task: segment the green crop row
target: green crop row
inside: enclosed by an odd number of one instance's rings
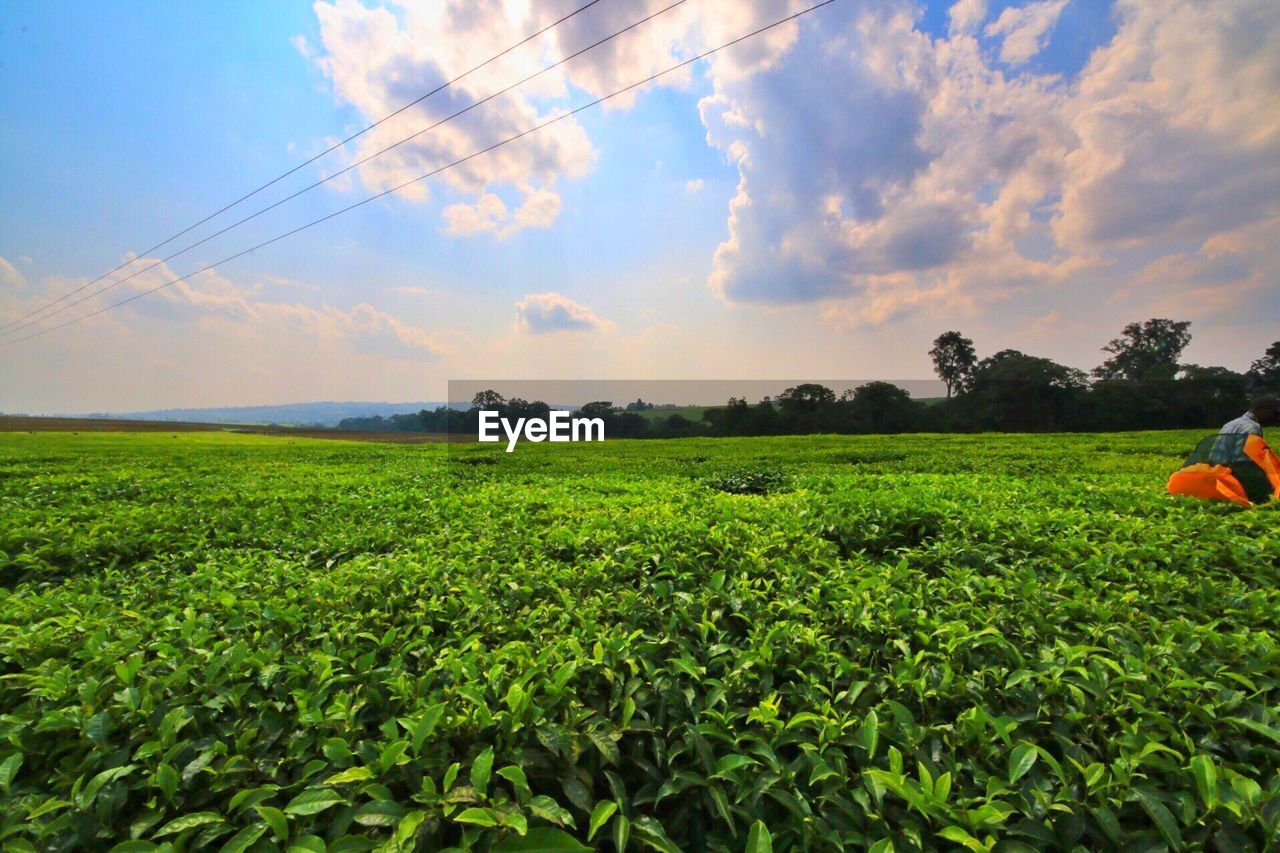
[[[1280,515],[1272,505],[1249,511],[1165,497],[1162,484],[1197,436],[1157,433],[1121,435],[723,439],[524,446],[395,446],[210,435],[0,435],[0,842],[7,850],[433,850],[1108,849],[1266,849],[1280,843]]]

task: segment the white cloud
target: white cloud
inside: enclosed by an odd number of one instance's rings
[[[356,349],[394,360],[420,361],[426,359],[434,359],[441,355],[441,350],[425,332],[367,303],[358,303],[346,311],[326,305],[319,311],[303,317],[304,329],[319,322],[327,326],[327,331],[339,339],[349,340]]]
[[[337,99],[356,108],[365,120],[373,121],[399,108],[563,14],[541,3],[537,8],[489,0],[463,5],[411,4],[392,12],[382,7],[368,8],[353,0],[316,3],[323,52],[316,60],[331,80]],[[494,100],[383,155],[359,168],[359,179],[368,190],[380,191],[465,157],[553,117],[555,109],[545,107],[545,98],[565,95],[564,76],[550,75]],[[581,125],[570,117],[517,141],[449,169],[436,178],[459,192],[481,199],[502,185],[513,187],[547,207],[540,193],[560,179],[580,177],[591,169],[596,155]],[[351,158],[360,159],[434,123],[538,69],[544,58],[533,47],[512,53],[361,137]],[[445,229],[484,229],[484,215],[472,222],[455,206]],[[432,181],[419,182],[399,193],[418,202],[430,198]]]
[[[973,33],[986,17],[987,13],[987,7],[986,0],[958,0],[949,9],[950,31],[953,35],[959,33]]]
[[[737,303],[823,303],[826,319],[842,327],[892,322],[915,312],[978,311],[1033,293],[1067,292],[1086,280],[1104,289],[1122,287],[1141,259],[1185,252],[1185,245],[1280,214],[1280,18],[1265,0],[1239,0],[1205,5],[1177,0],[1119,3],[1114,40],[1098,47],[1077,79],[993,66],[971,34],[985,13],[981,3],[962,2],[952,6],[952,37],[935,40],[918,31],[913,7],[888,0],[842,10],[807,30],[773,68],[727,79],[712,75],[714,90],[700,105],[709,140],[739,169],[739,186],[729,208],[729,237],[716,252],[709,284],[726,301]],[[1002,37],[1003,61],[1022,63],[1040,49],[1065,4],[1056,0],[1008,10],[988,30]],[[1241,278],[1213,285],[1245,294],[1239,299],[1217,298],[1216,306],[1259,304],[1250,294],[1278,287]],[[814,91],[802,81],[841,79],[843,85]],[[1049,313],[1041,298],[1032,317]]]
[[[241,285],[213,270],[203,272],[158,290],[150,291],[178,277],[166,264],[150,258],[133,258],[121,271],[140,274],[120,284],[100,300],[89,300],[78,313],[146,294],[115,309],[98,314],[70,328],[35,339],[52,341],[69,335],[82,337],[91,329],[96,334],[128,333],[146,337],[176,333],[196,339],[224,334],[248,347],[247,341],[273,339],[292,341],[300,348],[325,349],[352,349],[392,360],[437,359],[444,351],[423,331],[362,301],[345,310],[325,303],[317,306],[296,302],[269,301],[258,297],[255,288]],[[0,318],[14,319],[53,299],[86,284],[88,280],[50,277],[19,299],[7,299],[0,303]],[[76,314],[65,313],[47,323],[32,325],[30,332],[62,322]],[[312,289],[300,282],[290,282],[290,286]]]
[[[0,255],[0,286],[11,288],[17,288],[26,286],[26,278],[13,264]]]
[[[1059,218],[1053,224],[1057,240],[1080,251],[1180,240],[1202,240],[1219,231],[1235,229],[1280,213],[1280,17],[1266,0],[1240,0],[1206,5],[1162,1],[1119,5],[1120,27],[1113,42],[1093,54],[1077,85],[1077,94],[1064,109],[1078,142],[1066,161]]]
[[[710,140],[739,165],[739,189],[730,204],[729,237],[717,250],[710,284],[728,301],[780,303],[842,298],[875,288],[907,286],[931,270],[941,273],[983,250],[987,211],[977,199],[979,188],[990,182],[1013,183],[1055,152],[1052,125],[1015,125],[1004,116],[1028,106],[1051,103],[1038,80],[1008,81],[986,66],[973,39],[935,43],[916,29],[913,9],[893,2],[845,10],[843,20],[827,20],[825,28],[805,31],[784,67],[722,85],[700,105]],[[841,87],[803,88],[791,80],[844,80]],[[875,122],[849,119],[858,116],[875,116]]]
[[[558,218],[561,208],[561,198],[555,193],[548,190],[539,190],[528,194],[513,216],[514,224],[506,233],[508,234],[523,228],[550,228]]]
[[[549,228],[554,224],[561,210],[561,199],[556,193],[548,190],[535,190],[528,194],[521,205],[512,214],[500,197],[492,193],[483,194],[475,204],[457,203],[446,207],[442,214],[446,224],[444,232],[452,236],[469,236],[480,233],[494,233],[500,238],[505,238],[525,228]]]
[[[368,122],[383,117],[568,13],[569,0],[533,4],[488,0],[397,5],[394,11],[349,0],[318,1],[315,5],[322,49],[311,53],[331,82],[338,101],[355,107]],[[576,88],[596,97],[609,94],[667,68],[707,47],[720,44],[775,20],[782,12],[804,8],[800,0],[743,3],[712,0],[677,7],[530,82],[371,161],[359,169],[359,179],[368,190],[381,191],[462,158],[541,123],[584,99],[570,96]],[[360,138],[350,159],[359,159],[433,123],[670,4],[662,0],[601,4],[553,29],[533,44],[512,52]],[[526,198],[513,218],[521,227],[548,227],[559,207],[549,194],[559,180],[580,178],[593,169],[597,154],[577,118],[568,118],[446,171],[437,179],[477,201],[505,186],[519,190]],[[797,37],[798,25],[789,23],[710,59],[710,68],[726,80],[773,65]],[[451,204],[446,215],[446,233],[497,231],[495,216],[472,215]],[[431,198],[430,180],[403,189],[400,194],[417,202]],[[653,85],[686,86],[692,78],[688,69],[665,76]],[[607,101],[606,109],[626,109],[643,90],[638,89]]]
[[[609,328],[612,324],[598,317],[591,309],[557,293],[529,294],[516,303],[517,330],[535,334],[541,334],[562,331],[596,331]]]
[[[691,194],[700,192],[704,189],[705,183],[702,178],[688,180],[685,184],[685,192]]]
[[[1007,7],[996,20],[986,28],[985,32],[988,37],[1003,37],[1000,53],[1000,57],[1003,62],[1015,65],[1027,62],[1043,49],[1049,36],[1068,0],[1042,0],[1020,7]]]
[[[486,193],[480,197],[474,205],[458,203],[446,207],[442,214],[446,224],[445,233],[455,236],[468,236],[478,233],[495,231],[508,217],[508,211],[503,200],[494,193]]]

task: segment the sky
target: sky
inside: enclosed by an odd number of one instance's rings
[[[0,373],[0,411],[50,413],[343,400],[443,400],[448,379],[929,377],[931,339],[953,328],[973,338],[980,356],[1011,347],[1089,370],[1126,323],[1156,316],[1193,321],[1186,362],[1245,370],[1280,333],[1280,11],[1271,0],[839,1],[485,153],[481,150],[809,6],[813,0],[691,0],[353,169],[342,170],[666,6],[673,0],[604,0],[161,248],[154,245],[583,5],[585,0],[484,0],[53,4],[0,0],[0,326]],[[223,264],[222,259],[465,157],[439,174]],[[161,260],[316,181],[336,178],[169,260]],[[63,327],[54,327],[137,295],[135,300]],[[77,294],[25,322],[24,316],[73,291]]]

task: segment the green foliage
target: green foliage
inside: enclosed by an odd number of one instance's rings
[[[1263,356],[1253,362],[1247,375],[1250,393],[1261,395],[1265,393],[1280,394],[1280,341],[1274,341],[1266,350]]]
[[[934,340],[929,355],[939,378],[946,384],[948,397],[958,390],[962,390],[970,379],[977,364],[977,359],[973,341],[957,331],[947,331]]]
[[[648,850],[1265,848],[1276,844],[1280,804],[1280,538],[1276,506],[1247,511],[1166,497],[1162,483],[1199,435],[1154,433],[1107,436],[912,437],[709,439],[520,447],[357,444],[208,434],[0,435],[0,803],[0,843],[12,850]],[[778,472],[789,486],[745,497],[706,486],[721,471]]]
[[[1124,327],[1121,337],[1113,339],[1101,349],[1112,356],[1092,372],[1100,379],[1127,379],[1133,381],[1172,378],[1178,369],[1178,358],[1191,340],[1190,321],[1176,321],[1160,318],[1153,318],[1141,323],[1133,322]]]
[[[705,481],[708,487],[729,494],[740,494],[761,495],[780,490],[785,487],[787,481],[786,474],[774,469],[741,469],[709,478]]]

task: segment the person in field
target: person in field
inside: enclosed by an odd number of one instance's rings
[[[1225,424],[1220,431],[1220,435],[1241,434],[1263,436],[1263,428],[1274,425],[1280,418],[1280,399],[1270,395],[1258,396],[1253,400],[1248,411],[1239,417]]]
[[[1263,439],[1264,428],[1280,422],[1280,412],[1276,396],[1266,395],[1254,399],[1246,413],[1224,425],[1217,435],[1206,437],[1196,448],[1181,468],[1171,476],[1167,488],[1170,494],[1191,496],[1211,500],[1226,500],[1246,507],[1272,499],[1280,499],[1280,460]]]
[[[1213,443],[1212,455],[1215,461],[1227,464],[1243,458],[1243,437],[1252,436],[1263,437],[1265,427],[1271,426],[1277,422],[1277,397],[1269,395],[1263,395],[1253,399],[1248,410],[1241,416],[1223,425],[1219,432],[1219,436]]]

